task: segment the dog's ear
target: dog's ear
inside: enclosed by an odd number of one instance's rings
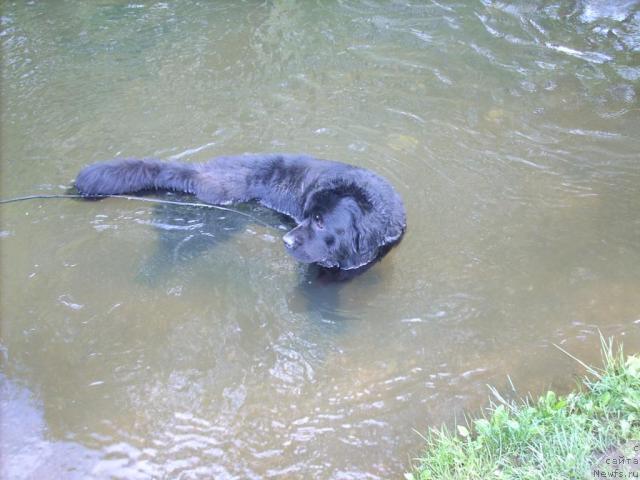
[[[380,246],[382,242],[382,238],[380,229],[380,225],[365,217],[359,229],[358,242],[358,250],[360,254],[366,262],[373,260],[377,255]]]
[[[351,225],[346,231],[338,250],[338,255],[340,259],[341,268],[346,269],[350,269],[355,268],[370,262],[377,257],[379,249],[380,233],[374,221],[367,214],[363,214],[359,212],[351,215]],[[354,203],[352,209],[359,209]]]

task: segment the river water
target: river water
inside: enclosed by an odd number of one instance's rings
[[[599,362],[599,332],[623,342],[629,353],[640,349],[640,5],[634,1],[520,2],[354,2],[350,1],[68,2],[3,2],[1,8],[1,197],[64,193],[79,169],[90,162],[122,156],[201,161],[219,155],[246,152],[301,152],[367,167],[386,176],[406,200],[409,228],[402,243],[367,273],[344,284],[328,283],[286,255],[280,240],[284,219],[252,204],[237,207],[260,221],[232,212],[113,199],[91,202],[64,199],[36,200],[1,205],[1,471],[3,478],[297,478],[374,479],[401,478],[421,449],[420,433],[488,405],[488,383],[510,397],[571,389],[584,371],[556,345],[587,362]]]

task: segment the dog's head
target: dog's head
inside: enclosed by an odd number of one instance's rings
[[[360,189],[342,187],[318,191],[309,196],[304,206],[302,222],[282,238],[289,253],[301,263],[314,263],[327,268],[354,269],[362,266],[376,259],[380,248],[385,244],[386,223],[374,211],[372,203]]]

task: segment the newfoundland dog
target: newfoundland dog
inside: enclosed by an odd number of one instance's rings
[[[86,167],[78,174],[75,185],[79,192],[86,197],[131,193],[147,190],[171,190],[192,194],[204,202],[217,205],[254,201],[294,219],[298,225],[283,236],[283,240],[287,251],[300,262],[317,264],[328,269],[351,270],[366,266],[386,253],[402,236],[406,227],[405,210],[400,196],[386,180],[371,171],[338,162],[323,160],[301,155],[277,154],[247,154],[220,157],[201,164],[194,164],[153,160],[124,159],[98,163]]]

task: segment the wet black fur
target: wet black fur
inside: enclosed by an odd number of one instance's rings
[[[351,270],[365,266],[380,257],[401,238],[406,226],[404,206],[398,194],[386,180],[371,171],[338,162],[316,159],[308,156],[281,154],[257,154],[219,157],[203,164],[127,159],[98,163],[85,167],[78,175],[74,186],[86,197],[101,195],[131,193],[146,190],[172,190],[193,194],[205,202],[218,205],[254,201],[293,218],[298,225],[283,237],[289,253],[301,262],[317,264],[324,267]]]

